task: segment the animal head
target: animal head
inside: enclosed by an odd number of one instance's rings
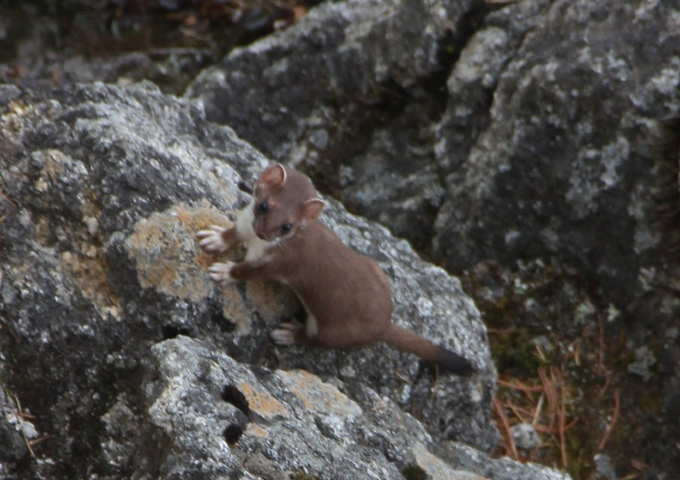
[[[253,230],[260,239],[271,242],[293,235],[299,229],[309,222],[317,219],[323,208],[324,204],[308,177],[291,169],[287,169],[280,164],[270,166],[263,171],[256,185],[254,192],[254,211]]]

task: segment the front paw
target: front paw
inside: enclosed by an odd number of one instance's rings
[[[223,283],[232,283],[236,281],[231,274],[232,268],[237,264],[234,262],[226,262],[222,263],[216,263],[212,264],[209,268],[209,275],[212,280],[216,282]]]
[[[220,253],[226,251],[229,247],[224,240],[224,233],[227,229],[214,225],[208,230],[200,230],[196,235],[199,240],[199,244],[202,249],[209,252],[215,252]]]

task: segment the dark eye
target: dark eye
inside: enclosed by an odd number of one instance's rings
[[[269,206],[267,200],[263,201],[259,204],[258,208],[261,213],[267,213],[269,209]]]
[[[282,225],[281,230],[282,234],[286,234],[290,232],[292,228],[292,224],[290,223],[286,223]]]

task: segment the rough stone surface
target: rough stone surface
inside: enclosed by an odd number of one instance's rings
[[[37,431],[30,421],[29,412],[19,411],[15,401],[12,400],[4,388],[0,388],[0,447],[0,463],[5,462],[13,463],[19,461],[28,456],[29,450],[23,438],[30,439],[35,439],[37,435]],[[0,469],[0,478],[2,478],[2,472]]]
[[[303,167],[325,192],[335,194],[351,209],[357,209],[390,225],[394,232],[423,244],[429,241],[433,221],[444,191],[432,149],[431,117],[441,111],[443,97],[432,98],[428,92],[443,73],[441,59],[457,49],[469,29],[468,22],[474,20],[479,2],[407,1],[361,1],[324,3],[292,28],[266,38],[250,47],[235,50],[219,64],[205,70],[187,90],[187,96],[203,102],[209,119],[233,126],[239,135],[273,158]]]
[[[513,323],[548,324],[556,316],[593,322],[606,318],[604,333],[611,342],[626,336],[626,348],[637,353],[624,367],[662,397],[663,406],[645,409],[645,430],[628,447],[632,451],[661,437],[664,445],[677,444],[680,431],[673,402],[678,398],[679,322],[677,240],[674,255],[666,247],[668,237],[678,239],[677,220],[660,227],[656,197],[675,199],[670,213],[677,211],[677,155],[670,163],[670,185],[662,185],[656,161],[663,132],[657,120],[680,110],[680,55],[680,11],[676,2],[656,1],[527,0],[494,7],[486,2],[391,1],[387,2],[338,2],[324,5],[290,30],[230,53],[222,63],[203,72],[188,91],[188,96],[204,104],[209,118],[232,125],[237,132],[271,157],[298,165],[314,177],[325,193],[338,197],[353,211],[379,221],[451,271],[496,269],[511,282],[488,289],[515,293],[526,269],[544,274],[536,283],[552,288],[549,294],[535,293],[514,315]],[[649,452],[649,478],[679,469],[677,450],[665,453]],[[639,408],[635,400],[624,398],[622,408],[629,412]],[[578,309],[585,302],[594,308],[593,314],[579,315]],[[563,330],[573,332],[584,327],[577,320]],[[627,457],[617,459],[617,468],[629,469]],[[476,283],[497,279],[485,274]],[[549,324],[547,331],[566,326]],[[413,39],[415,29],[425,33]]]
[[[376,478],[400,478],[400,472],[435,445],[451,439],[488,450],[497,438],[487,418],[496,380],[484,329],[474,304],[462,293],[459,281],[418,258],[405,241],[396,240],[383,228],[352,216],[330,199],[324,219],[351,247],[377,258],[392,280],[397,307],[393,319],[462,353],[473,361],[481,372],[470,378],[436,375],[412,357],[379,345],[350,353],[273,347],[266,338],[273,325],[295,314],[301,307],[289,291],[259,282],[218,288],[207,281],[206,267],[215,259],[199,251],[193,234],[213,223],[228,225],[224,213],[244,206],[250,198],[237,187],[241,181],[252,182],[268,161],[229,129],[209,122],[200,107],[166,96],[147,83],[128,87],[95,84],[47,94],[17,92],[15,87],[0,87],[0,98],[5,99],[0,118],[0,253],[0,346],[3,380],[34,418],[35,434],[45,438],[34,447],[37,459],[21,453],[1,462],[2,472],[22,478],[279,478],[283,468],[320,473],[327,455],[343,461],[351,471],[371,471]],[[442,468],[481,474],[444,459]],[[399,410],[417,411],[422,424]],[[555,472],[543,469],[540,478],[554,478]]]
[[[680,26],[673,25],[673,7],[650,8],[648,3],[585,2],[555,2],[543,17],[541,28],[527,35],[514,57],[504,68],[493,93],[488,125],[465,157],[465,161],[446,178],[448,190],[435,226],[434,248],[449,265],[463,267],[485,258],[556,256],[578,269],[596,285],[602,298],[623,307],[633,298],[640,266],[655,239],[643,211],[648,210],[652,181],[649,139],[652,120],[664,114],[663,91],[674,89],[679,79],[667,76],[678,60],[676,47]],[[635,23],[634,34],[619,42],[620,29]],[[572,61],[564,62],[564,53],[569,51]]]
[[[151,80],[167,93],[180,94],[201,69],[213,61],[213,52],[203,44],[195,47],[175,48],[162,44],[158,47],[149,47],[147,37],[129,31],[145,29],[149,33],[153,33],[153,14],[146,17],[146,23],[137,16],[133,20],[117,17],[114,11],[104,12],[105,2],[111,7],[111,2],[83,1],[81,5],[60,1],[50,5],[39,6],[26,2],[17,2],[4,10],[0,23],[0,38],[3,42],[0,52],[0,81],[14,83],[25,88],[48,90],[58,87],[71,88],[77,83],[88,83],[96,81],[129,83],[144,80]],[[144,49],[140,51],[129,51],[131,46]],[[116,35],[116,28],[124,30]]]

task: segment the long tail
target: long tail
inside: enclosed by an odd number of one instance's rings
[[[390,345],[401,351],[412,353],[429,362],[435,363],[454,374],[463,375],[468,375],[474,372],[475,369],[470,361],[459,355],[453,352],[435,344],[429,340],[409,330],[403,328],[393,324],[390,329],[385,334],[383,340]]]

